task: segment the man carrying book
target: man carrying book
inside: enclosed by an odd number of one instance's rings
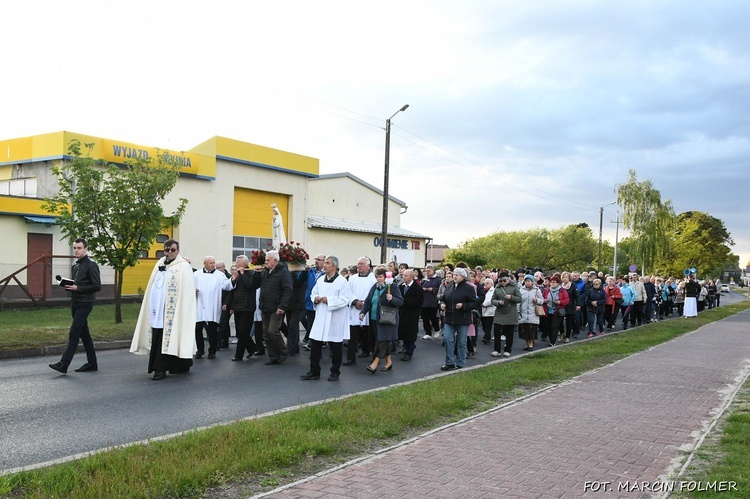
[[[66,373],[77,349],[80,340],[82,340],[87,356],[87,362],[74,371],[78,372],[97,371],[98,367],[95,349],[88,325],[88,317],[94,307],[95,293],[101,290],[100,268],[88,255],[87,241],[82,238],[76,238],[73,245],[73,250],[76,261],[72,267],[72,278],[73,284],[66,284],[64,279],[61,283],[70,294],[71,300],[71,312],[73,320],[69,333],[69,344],[60,361],[48,366],[61,373]]]

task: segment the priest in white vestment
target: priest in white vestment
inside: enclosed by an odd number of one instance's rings
[[[168,370],[171,374],[189,371],[196,348],[195,338],[196,298],[195,285],[192,268],[188,262],[179,255],[179,242],[169,238],[164,244],[165,256],[157,262],[151,274],[144,296],[131,345],[130,352],[137,354],[149,355],[148,373],[154,372],[152,379],[157,380],[165,378]]]
[[[195,336],[197,351],[195,358],[198,359],[202,358],[205,352],[204,347],[203,332],[205,328],[209,340],[208,359],[215,359],[218,342],[218,328],[222,310],[222,291],[232,291],[232,281],[222,273],[216,271],[216,259],[212,256],[205,256],[203,269],[194,273],[196,292],[196,313]]]
[[[338,257],[328,256],[325,261],[324,268],[325,274],[317,280],[311,292],[311,299],[315,308],[315,319],[309,336],[310,356],[310,370],[300,377],[304,380],[316,380],[320,378],[320,365],[323,343],[327,342],[331,352],[332,364],[328,381],[335,381],[339,379],[343,352],[343,341],[349,338],[349,306],[352,300],[347,280],[338,273],[339,267]]]

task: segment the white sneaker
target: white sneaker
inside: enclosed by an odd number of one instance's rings
[[[431,340],[432,338],[432,336],[428,334],[426,334],[421,338],[424,340]]]
[[[435,331],[433,334],[433,338],[436,339],[440,338],[442,335],[442,331]]]
[[[503,352],[503,356],[505,357],[509,357],[512,355],[508,352]]]
[[[491,356],[495,357],[499,357],[500,355],[501,354],[497,351],[493,351],[491,354]]]
[[[501,341],[506,341],[506,337],[505,335],[501,335],[501,338],[500,336]]]

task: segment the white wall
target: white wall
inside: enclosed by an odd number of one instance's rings
[[[230,261],[232,256],[232,246],[234,207],[234,188],[238,187],[286,194],[290,196],[287,239],[297,241],[305,235],[304,215],[307,184],[306,177],[217,159],[216,181],[188,178],[180,178],[176,187],[165,200],[165,212],[170,213],[178,206],[180,197],[189,199],[183,219],[174,236],[180,243],[181,255],[190,257],[194,267],[198,268],[206,255],[211,255],[220,260]],[[270,229],[271,220],[267,221]]]
[[[335,177],[310,180],[307,213],[312,215],[351,220],[359,220],[374,223],[382,223],[382,206],[383,199],[382,195],[348,177]],[[401,204],[389,200],[388,224],[400,226]]]

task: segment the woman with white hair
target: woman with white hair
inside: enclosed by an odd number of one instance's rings
[[[467,270],[463,268],[456,268],[453,272],[453,283],[447,286],[440,302],[441,310],[445,311],[444,339],[446,355],[446,362],[440,369],[446,371],[465,367],[467,351],[467,339],[469,326],[472,322],[472,310],[477,309],[479,305],[474,288],[468,284],[467,280],[469,275]],[[457,353],[454,355],[454,347],[457,343]]]
[[[520,289],[521,299],[519,306],[519,338],[525,341],[525,351],[532,351],[538,333],[539,317],[536,313],[536,305],[543,305],[545,302],[541,291],[535,284],[535,277],[529,274],[523,278],[523,284]]]

